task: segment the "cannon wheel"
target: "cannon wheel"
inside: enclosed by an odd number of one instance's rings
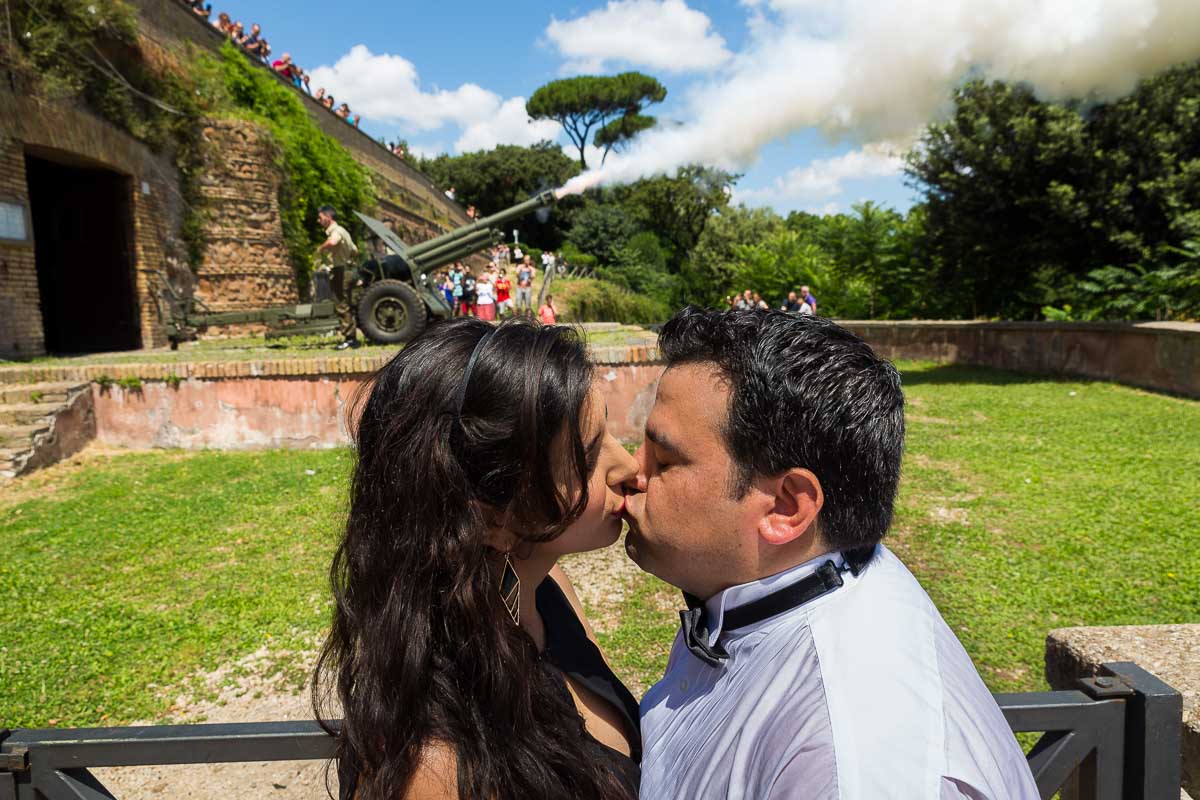
[[[406,283],[395,280],[381,280],[373,283],[366,288],[358,304],[358,325],[369,340],[381,344],[396,344],[410,341],[418,336],[426,327],[427,315],[425,305],[411,286]]]

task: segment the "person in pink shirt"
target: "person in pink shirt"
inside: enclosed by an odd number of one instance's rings
[[[554,306],[552,295],[547,295],[546,299],[538,311],[538,315],[541,322],[546,325],[551,325],[556,324],[556,316],[557,312]]]

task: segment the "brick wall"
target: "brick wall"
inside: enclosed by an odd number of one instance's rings
[[[0,357],[26,358],[44,354],[43,334],[32,233],[29,229],[29,239],[23,242],[0,239]],[[31,222],[28,218],[28,196],[23,148],[18,141],[0,139],[0,201],[18,203],[27,211],[26,227],[30,227]]]
[[[167,157],[156,155],[140,142],[87,111],[65,105],[44,103],[0,91],[0,151],[0,191],[29,207],[24,158],[27,152],[49,159],[104,168],[130,177],[131,244],[134,261],[137,309],[143,347],[165,345],[166,339],[152,295],[154,280],[146,270],[163,270],[174,274],[185,268],[183,243],[177,238],[182,210],[178,172]],[[0,240],[0,267],[0,315],[8,319],[7,305],[12,305],[12,323],[0,319],[0,357],[25,358],[45,353],[31,228],[29,243],[17,244]],[[5,330],[16,330],[11,342],[4,341]]]
[[[298,302],[297,288],[285,245],[278,196],[283,177],[274,162],[268,133],[256,125],[235,121],[216,121],[204,130],[204,137],[208,143],[208,161],[201,185],[208,221],[204,232],[208,243],[202,263],[196,273],[196,294],[216,311],[238,310]]]

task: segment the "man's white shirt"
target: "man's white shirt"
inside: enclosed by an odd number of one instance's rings
[[[858,576],[843,572],[844,585],[806,604],[735,631],[722,631],[723,614],[810,576],[827,560],[844,565],[840,554],[828,554],[766,579],[728,589],[706,601],[710,645],[720,644],[730,657],[714,668],[692,654],[677,633],[664,678],[649,690],[641,704],[643,745],[641,796],[644,800],[723,798],[904,799],[1034,800],[1040,797],[1024,756],[1002,714],[958,640],[908,569],[882,544]]]

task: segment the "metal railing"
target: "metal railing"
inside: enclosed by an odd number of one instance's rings
[[[1104,663],[1101,677],[1083,679],[1078,690],[995,695],[1010,727],[1017,732],[1044,732],[1027,757],[1042,798],[1049,798],[1062,788],[1065,798],[1084,800],[1178,800],[1180,795],[1182,698],[1174,689],[1131,662]],[[113,796],[89,773],[88,768],[319,759],[333,756],[333,740],[313,721],[0,731],[0,800],[112,800]]]

